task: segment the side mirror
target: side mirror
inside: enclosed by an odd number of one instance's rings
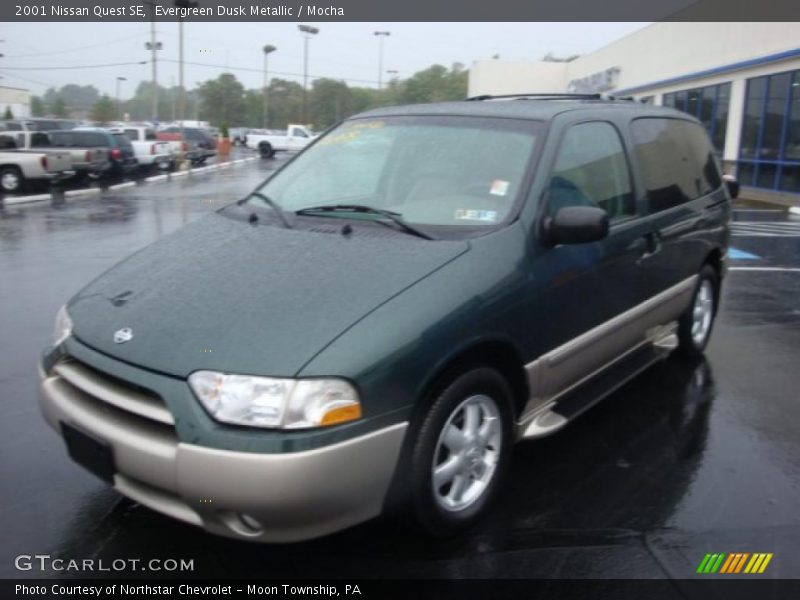
[[[608,213],[601,208],[589,206],[569,206],[558,209],[553,217],[545,218],[543,231],[546,244],[550,246],[561,244],[580,244],[598,241],[603,239],[608,235],[609,227]]]
[[[734,199],[738,197],[740,190],[740,185],[737,179],[729,175],[725,175],[723,178],[729,194],[732,199]]]

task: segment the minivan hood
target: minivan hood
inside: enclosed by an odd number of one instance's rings
[[[426,241],[408,236],[373,237],[361,234],[358,227],[351,236],[245,223],[215,213],[193,223],[124,260],[84,288],[67,304],[76,340],[125,362],[184,378],[197,369],[207,369],[233,373],[292,376],[320,350],[373,309],[469,249],[465,241]],[[133,335],[127,342],[115,342],[115,332],[128,327]]]

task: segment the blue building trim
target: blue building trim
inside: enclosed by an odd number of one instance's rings
[[[626,95],[653,88],[676,84],[682,82],[729,72],[780,61],[788,59],[800,57],[800,48],[785,51],[753,59],[742,61],[666,79],[660,80],[646,84],[619,90],[614,90],[614,95]]]

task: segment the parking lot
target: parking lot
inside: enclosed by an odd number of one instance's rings
[[[468,535],[445,542],[416,538],[390,522],[377,521],[313,542],[279,546],[256,545],[214,537],[126,500],[69,460],[59,437],[47,427],[38,410],[36,360],[49,341],[55,311],[88,281],[137,249],[242,196],[281,162],[261,160],[165,181],[24,205],[10,205],[0,209],[0,332],[0,397],[5,411],[0,423],[0,527],[0,577],[42,576],[13,569],[18,554],[47,554],[71,558],[193,558],[197,577],[561,577],[566,578],[691,577],[706,552],[774,552],[768,573],[772,577],[791,577],[800,572],[800,448],[797,356],[800,352],[800,219],[779,208],[741,203],[736,208],[731,269],[725,285],[722,309],[705,361],[693,365],[670,358],[635,379],[555,436],[518,445],[509,485],[489,517]],[[258,268],[258,257],[242,257],[248,268]]]

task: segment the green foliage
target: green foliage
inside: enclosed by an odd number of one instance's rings
[[[220,126],[220,137],[223,138],[229,138],[229,129],[228,125],[226,121],[223,121]]]
[[[46,109],[44,104],[41,98],[37,96],[33,96],[31,99],[31,115],[34,117],[42,117],[46,115]]]
[[[44,102],[52,107],[59,97],[65,105],[71,109],[80,110],[90,110],[100,98],[99,92],[95,87],[90,85],[82,86],[74,84],[68,84],[57,90],[54,88],[49,88],[45,93],[43,97]]]
[[[114,102],[108,95],[104,95],[93,105],[90,115],[91,119],[101,124],[104,124],[114,120],[116,115],[116,107]]]
[[[13,119],[14,117],[13,112],[10,107],[10,106],[7,105],[5,110],[4,113],[4,119]]]
[[[200,100],[200,120],[206,120],[215,125],[225,122],[233,126],[245,125],[245,103],[244,99],[245,91],[243,86],[232,73],[223,73],[215,79],[206,81],[197,89]]]
[[[69,111],[66,104],[65,100],[60,96],[56,96],[52,102],[47,101],[51,108],[50,112],[56,117],[63,118],[69,118]]]

